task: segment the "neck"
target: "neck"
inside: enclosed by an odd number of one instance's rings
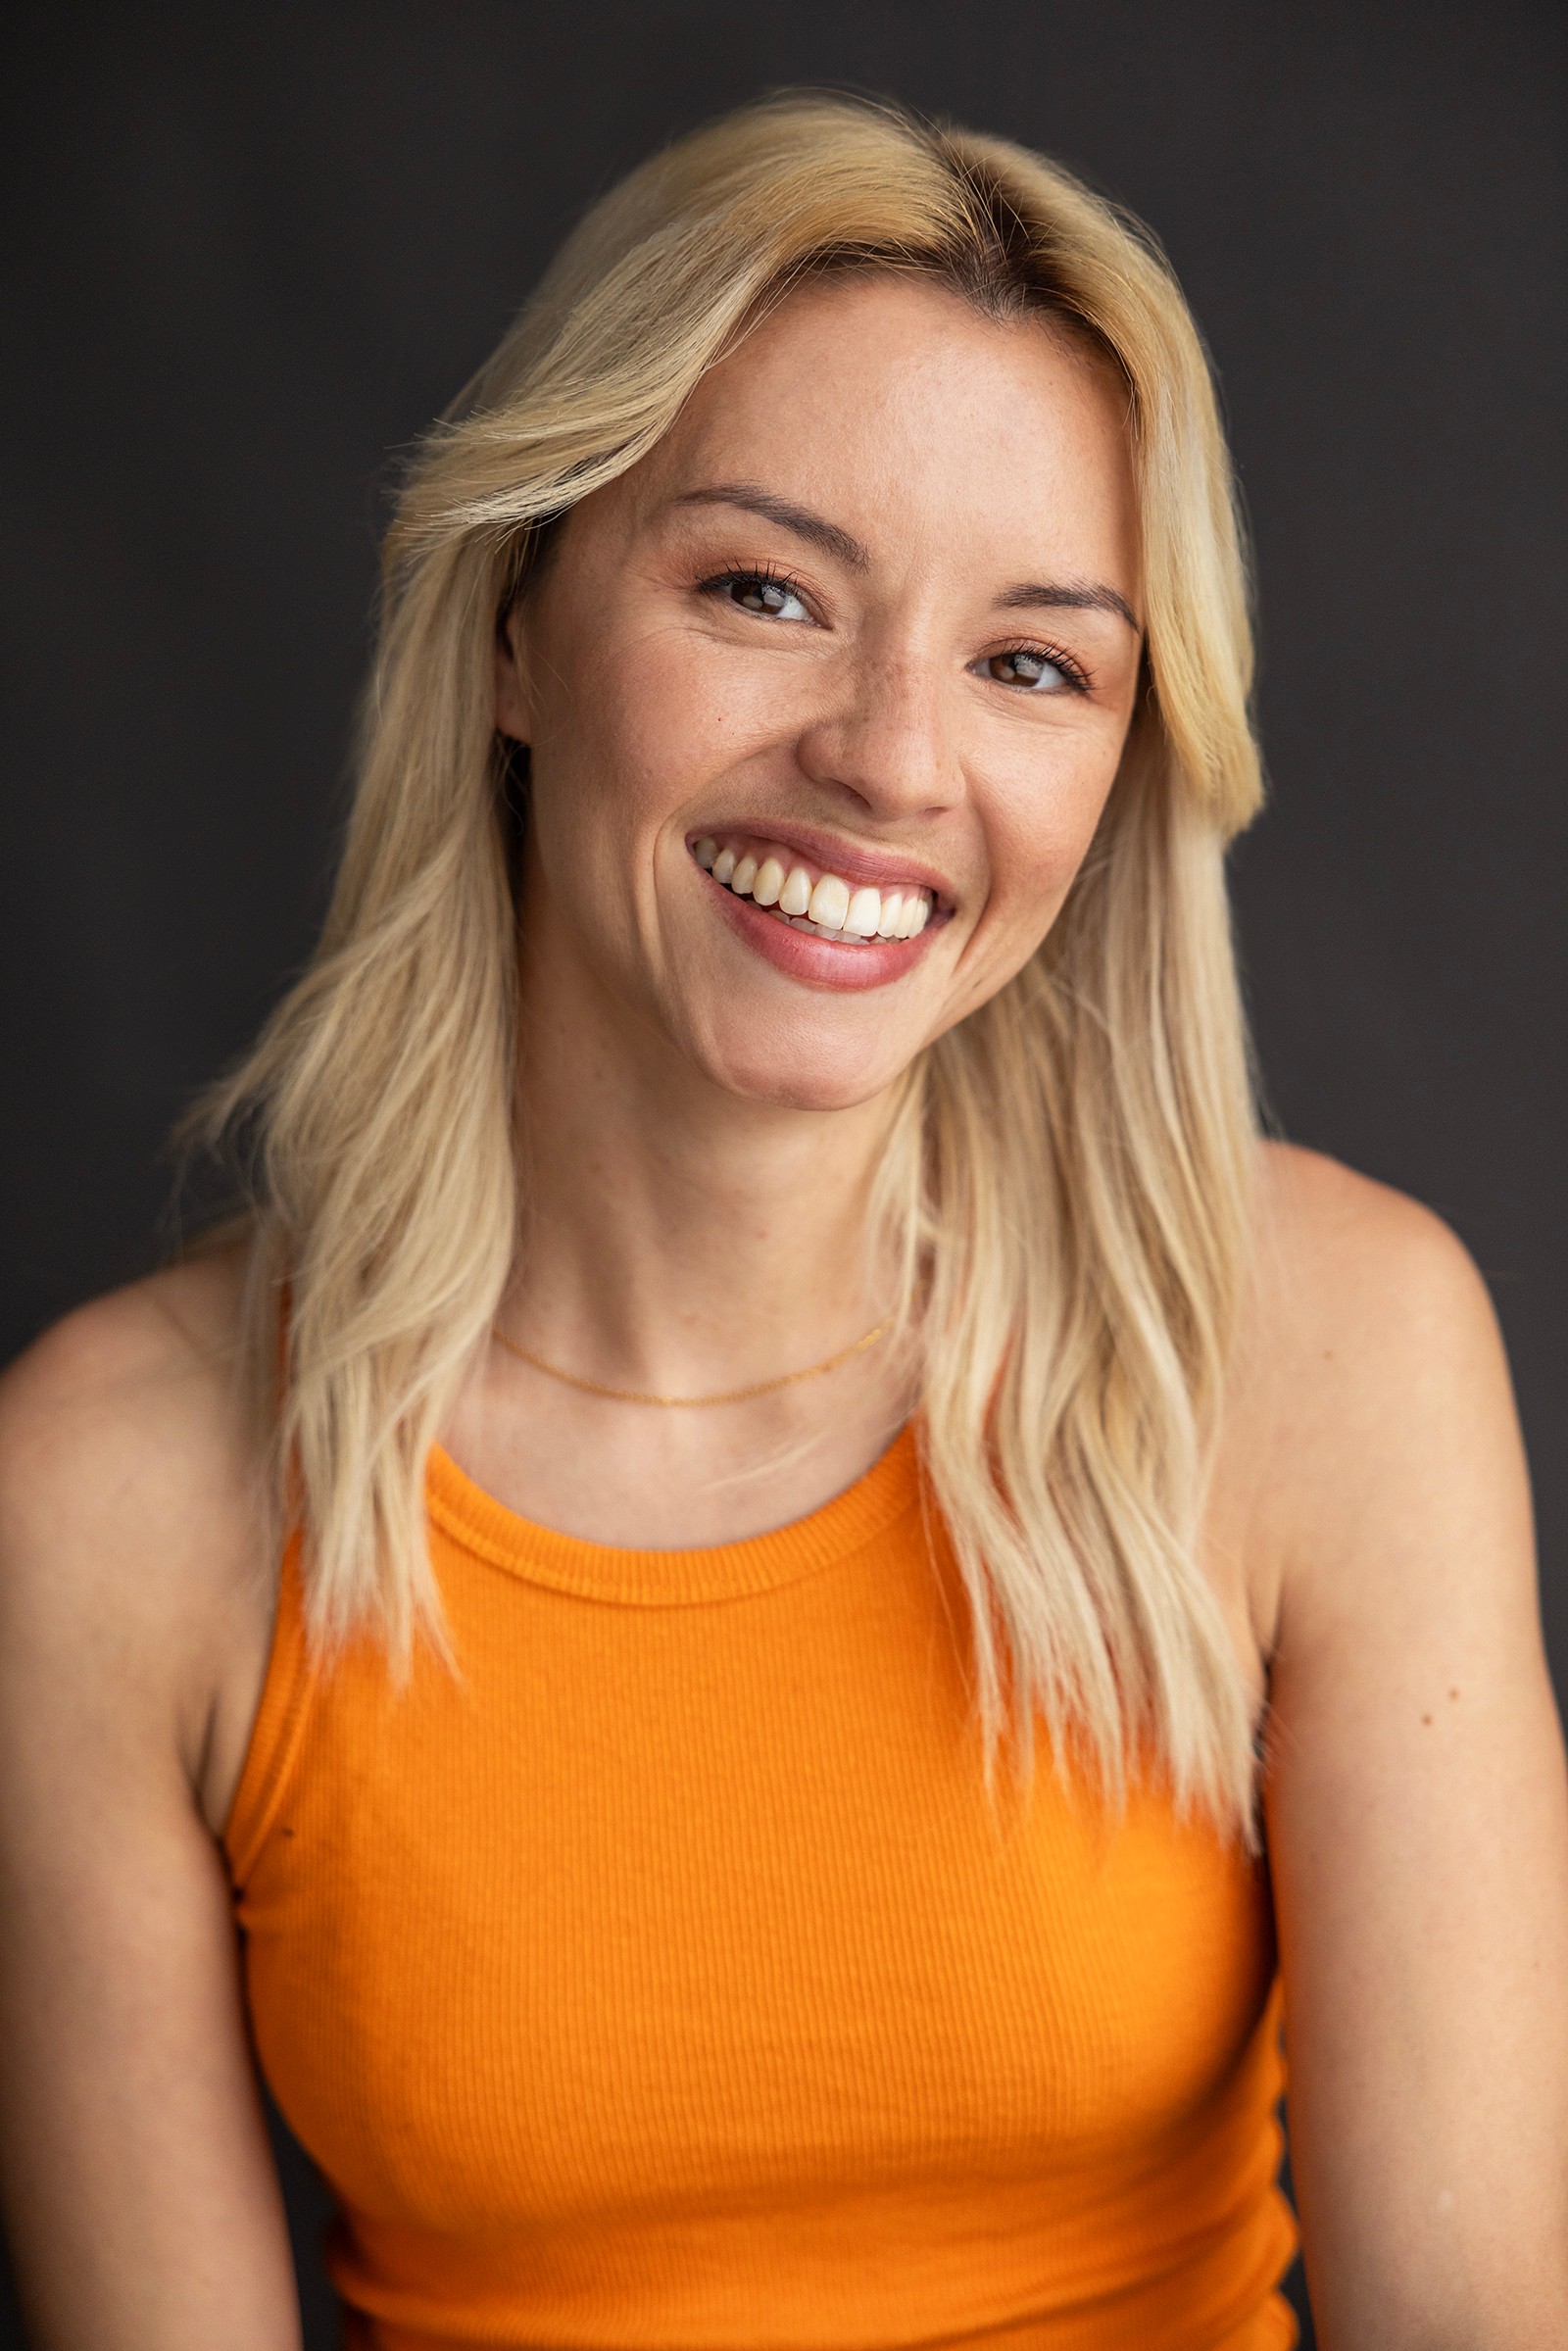
[[[700,1395],[805,1367],[849,1344],[887,1312],[891,1284],[868,1250],[870,1193],[891,1121],[889,1099],[828,1111],[743,1101],[722,1091],[662,1036],[553,957],[548,971],[532,958],[524,965],[518,1099],[524,1200],[521,1247],[502,1317],[508,1331],[549,1361],[596,1380],[659,1395]]]

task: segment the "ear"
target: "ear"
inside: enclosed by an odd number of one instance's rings
[[[515,742],[526,744],[530,730],[529,713],[524,681],[521,612],[515,603],[498,620],[495,644],[495,724],[498,732]]]

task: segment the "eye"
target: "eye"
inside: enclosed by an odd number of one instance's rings
[[[982,674],[1003,684],[1035,694],[1087,691],[1088,681],[1081,669],[1062,653],[1048,653],[1038,648],[1009,648],[985,658],[978,665]]]
[[[786,576],[769,571],[732,569],[702,582],[702,591],[757,616],[795,622],[809,620],[810,615],[795,583]]]

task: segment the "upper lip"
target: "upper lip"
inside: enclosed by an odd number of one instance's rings
[[[789,850],[849,883],[883,889],[911,884],[931,891],[940,907],[952,906],[954,893],[946,877],[924,861],[907,854],[858,846],[808,825],[750,816],[692,828],[687,836],[691,844],[707,836],[740,835]]]

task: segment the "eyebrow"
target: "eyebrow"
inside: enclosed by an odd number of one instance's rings
[[[677,506],[710,505],[733,506],[766,518],[860,572],[870,568],[870,556],[865,547],[849,532],[810,512],[753,483],[730,482],[710,485],[685,493],[673,502]]]
[[[870,568],[871,558],[864,545],[840,526],[756,484],[745,482],[723,482],[686,492],[673,501],[675,506],[726,505],[759,514],[862,573]],[[997,600],[998,610],[1056,609],[1105,612],[1121,618],[1141,640],[1142,628],[1127,600],[1109,584],[1091,582],[1024,583],[1007,588]]]
[[[1062,582],[1058,583],[1021,583],[1006,590],[998,600],[998,610],[1056,609],[1105,612],[1121,617],[1141,640],[1143,631],[1127,600],[1114,588],[1102,583]]]

